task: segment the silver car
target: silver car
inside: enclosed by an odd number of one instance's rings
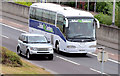
[[[21,54],[26,56],[28,58],[26,59],[31,59],[33,55],[47,56],[48,59],[52,60],[53,58],[53,48],[49,41],[47,41],[46,37],[44,35],[36,34],[24,33],[20,35],[18,40],[17,51],[17,52],[20,56]]]

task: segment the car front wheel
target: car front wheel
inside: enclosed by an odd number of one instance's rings
[[[53,54],[52,54],[48,56],[49,61],[50,60],[53,60]]]
[[[29,51],[27,51],[26,55],[27,59],[31,60],[29,59],[31,59],[31,55]]]
[[[21,51],[19,47],[17,49],[17,54],[20,55],[21,55]]]

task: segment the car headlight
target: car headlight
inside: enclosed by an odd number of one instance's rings
[[[30,47],[30,50],[36,50],[36,48]]]
[[[70,45],[68,45],[67,48],[76,48],[76,46]]]
[[[88,47],[90,48],[96,48],[96,45],[92,45],[90,46]]]
[[[49,48],[50,51],[54,50],[52,49],[54,48]]]

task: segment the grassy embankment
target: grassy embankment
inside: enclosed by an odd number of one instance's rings
[[[3,68],[1,69],[0,70],[3,74],[14,74],[12,75],[17,74],[24,74],[24,76],[29,76],[31,73],[32,75],[33,76],[37,74],[48,74],[45,76],[51,76],[53,75],[49,73],[51,72],[47,72],[44,68],[41,68],[30,63],[22,59],[15,53],[3,47],[0,47],[0,51],[2,56],[1,58],[2,64],[0,64],[0,68]]]

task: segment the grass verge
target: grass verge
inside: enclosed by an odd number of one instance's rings
[[[3,64],[2,67],[2,73],[5,74],[35,74],[33,75],[38,74],[50,74],[50,72],[48,72],[43,68],[41,68],[30,63],[24,60],[22,60],[23,64],[23,66],[19,67],[14,67],[8,66]]]
[[[42,74],[45,74],[45,76],[52,76],[52,74],[44,69],[45,68],[41,68],[37,66],[32,64],[33,63],[29,63],[29,62],[22,59],[15,53],[11,51],[4,47],[0,47],[0,54],[2,54],[2,57],[0,59],[2,62],[2,64],[0,64],[0,73],[1,71],[4,75],[5,76],[11,76],[12,73],[12,76],[15,76],[19,74],[19,75],[26,76],[32,75],[33,76],[39,75],[40,76],[42,75],[43,76]]]

